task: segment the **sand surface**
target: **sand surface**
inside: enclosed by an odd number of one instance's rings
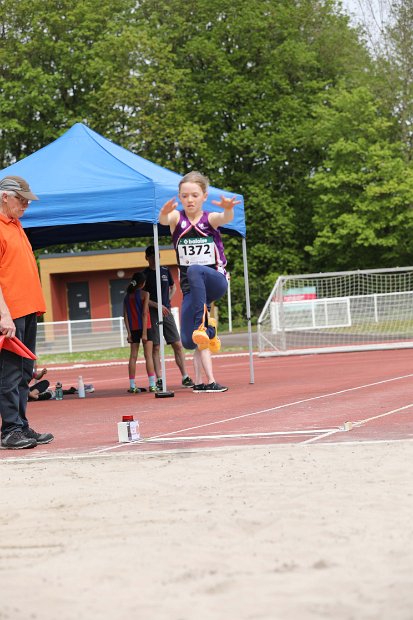
[[[2,517],[0,556],[0,619],[16,620],[146,619],[151,620],[306,620],[324,618],[339,620],[413,620],[413,440],[393,443],[251,447],[165,453],[140,453],[59,460],[10,460],[0,462]]]

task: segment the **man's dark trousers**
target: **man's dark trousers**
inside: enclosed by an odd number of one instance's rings
[[[20,356],[2,348],[0,352],[0,412],[2,420],[1,434],[2,438],[15,430],[25,430],[29,427],[26,415],[26,411],[28,396],[29,384],[33,377],[34,361]],[[13,320],[16,327],[16,337],[22,342],[34,353],[36,347],[37,315],[33,313]]]

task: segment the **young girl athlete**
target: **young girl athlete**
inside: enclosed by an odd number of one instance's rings
[[[221,344],[217,334],[216,321],[208,316],[207,310],[213,301],[217,301],[225,294],[228,285],[225,268],[226,262],[223,243],[218,228],[232,221],[234,207],[241,202],[234,197],[228,198],[222,196],[220,201],[211,201],[222,208],[224,212],[205,212],[201,209],[208,196],[208,179],[198,172],[193,171],[184,176],[180,182],[178,196],[184,211],[175,210],[179,203],[173,198],[164,204],[160,212],[159,220],[162,225],[169,225],[180,271],[180,284],[183,295],[181,329],[181,339],[185,348],[194,350],[194,359],[195,381],[194,392],[223,392],[229,389],[216,382],[213,373],[211,353],[219,351]],[[206,373],[207,383],[202,383],[202,370]]]
[[[128,367],[129,373],[129,380],[130,386],[127,392],[136,393],[146,391],[146,389],[136,387],[135,383],[136,367],[140,341],[142,340],[149,384],[149,392],[157,392],[156,379],[152,357],[153,347],[149,309],[149,293],[143,290],[145,283],[145,277],[143,272],[136,272],[133,277],[127,289],[127,293],[124,299],[124,320],[128,336],[127,340],[130,344],[130,354]]]

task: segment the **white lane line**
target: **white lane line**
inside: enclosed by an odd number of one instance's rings
[[[157,436],[146,438],[142,438],[136,441],[122,443],[106,447],[91,451],[90,454],[104,453],[133,445],[142,445],[150,443],[160,444],[165,443],[189,442],[215,440],[229,439],[252,438],[289,437],[288,436],[306,435],[305,436],[317,434],[324,436],[331,433],[340,432],[340,428],[332,429],[312,429],[268,432],[256,433],[241,433],[219,434],[206,435],[176,436],[172,437],[162,436]]]
[[[224,434],[202,435],[171,437],[166,437],[142,439],[140,442],[133,442],[136,443],[152,443],[175,442],[187,441],[208,440],[235,438],[261,438],[279,436],[311,435],[316,434],[327,434],[327,431],[337,432],[340,429],[310,429],[306,430],[277,431],[273,432],[251,433],[234,433]]]
[[[344,389],[334,392],[295,401],[262,410],[252,412],[245,414],[190,427],[180,429],[170,432],[146,438],[146,440],[158,439],[176,435],[187,432],[235,421],[246,418],[263,414],[279,411],[286,408],[305,403],[315,401],[348,393],[359,390],[377,386],[396,381],[413,378],[413,374],[409,374],[380,381]],[[110,447],[101,449],[100,452],[118,449],[129,444],[120,444]],[[204,395],[200,394],[196,396],[201,399]]]
[[[167,437],[155,437],[145,438],[132,442],[127,442],[104,448],[99,449],[91,452],[90,454],[101,453],[128,446],[136,445],[140,446],[145,444],[154,443],[156,444],[169,443],[205,441],[213,441],[227,439],[257,438],[284,437],[288,436],[322,434],[324,436],[329,431],[337,432],[340,429],[310,429],[306,430],[299,430],[253,433],[236,433],[224,434],[202,435]]]
[[[61,366],[55,366],[49,365],[50,370],[64,370],[79,369],[96,368],[116,366],[124,366],[129,364],[128,360],[115,360],[117,361],[101,362],[82,362],[70,364],[66,364]],[[244,357],[249,356],[248,352],[242,352],[238,353],[234,353],[220,354],[215,356],[213,355],[214,358],[225,358]],[[174,357],[165,358],[165,362],[175,362]],[[145,364],[145,359],[138,359],[136,364]],[[194,356],[186,355],[186,360],[192,360]],[[253,356],[258,356],[258,353],[253,352]]]
[[[393,414],[410,408],[413,407],[413,403],[407,405],[381,414],[364,419],[365,420],[360,420],[353,422],[353,426],[359,427],[367,423]]]
[[[364,425],[368,423],[400,412],[409,409],[413,407],[413,402],[411,404],[391,410],[387,412],[383,413],[361,420],[350,422],[351,428],[345,430],[351,430],[354,428],[359,428]],[[307,440],[299,443],[306,444],[321,440],[337,432],[344,430],[345,429],[341,428],[334,431],[328,432],[324,435],[317,436]]]
[[[342,432],[342,429],[333,429],[321,435],[314,437],[311,438],[307,440],[298,443],[301,445],[312,443],[319,440],[323,439],[327,437],[335,434],[338,432]]]

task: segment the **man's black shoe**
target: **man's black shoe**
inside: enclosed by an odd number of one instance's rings
[[[46,444],[51,442],[54,438],[54,436],[50,433],[45,433],[41,434],[36,432],[33,429],[29,428],[24,431],[23,430],[23,435],[27,438],[33,440],[35,440],[37,444]]]
[[[1,439],[1,447],[4,449],[20,449],[33,448],[37,446],[37,442],[35,438],[27,437],[21,430],[16,430],[11,432],[7,435]]]

